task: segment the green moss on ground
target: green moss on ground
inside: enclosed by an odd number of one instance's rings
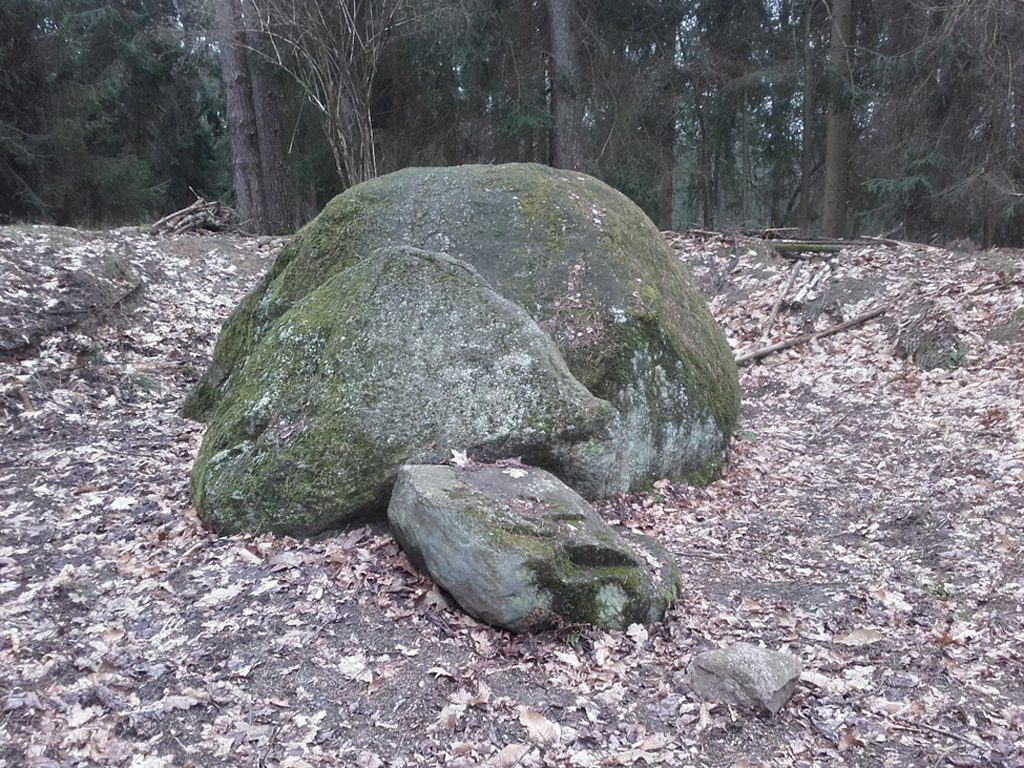
[[[704,465],[697,467],[681,476],[680,481],[688,485],[702,487],[709,485],[720,478],[725,464],[724,458],[711,458]]]

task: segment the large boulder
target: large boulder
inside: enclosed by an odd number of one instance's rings
[[[524,308],[557,345],[574,376],[596,397],[610,402],[618,414],[619,453],[627,459],[616,490],[634,489],[662,477],[699,482],[714,478],[737,416],[739,398],[736,368],[729,348],[703,301],[649,219],[623,195],[587,175],[534,165],[503,165],[403,170],[354,187],[338,197],[285,248],[258,288],[233,313],[219,337],[209,369],[186,402],[185,415],[217,423],[232,392],[241,386],[246,362],[284,314],[323,284],[385,245],[408,245],[447,253],[472,264],[495,291]]]
[[[192,488],[199,515],[220,532],[265,530],[292,535],[313,534],[385,510],[399,465],[408,462],[433,463],[450,458],[453,450],[466,450],[483,461],[517,454],[549,466],[595,496],[606,492],[609,479],[620,475],[613,438],[617,414],[607,402],[596,398],[571,375],[554,344],[522,309],[493,292],[469,265],[445,255],[406,248],[383,249],[332,277],[276,320],[233,376],[233,384],[220,400],[193,468]]]
[[[587,502],[551,474],[536,468],[405,466],[400,469],[387,514],[396,538],[413,561],[451,594],[464,610],[485,622],[515,631],[534,630],[554,625],[584,623],[612,629],[659,620],[676,599],[680,585],[679,570],[663,547],[651,538],[616,531],[602,520]]]

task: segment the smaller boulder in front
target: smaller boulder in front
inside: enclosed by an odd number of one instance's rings
[[[408,465],[400,469],[387,514],[397,539],[416,565],[426,571],[468,613],[485,622],[515,631],[537,630],[563,622],[591,624],[612,630],[659,620],[678,595],[680,572],[664,548],[652,538],[619,532],[603,521],[586,501],[550,473],[534,468],[488,466],[463,469],[448,466]]]
[[[741,706],[764,710],[774,715],[778,713],[793,694],[802,672],[802,664],[794,656],[745,643],[739,642],[725,649],[713,650],[697,655],[688,667],[687,676],[690,685],[700,697],[721,699]]]

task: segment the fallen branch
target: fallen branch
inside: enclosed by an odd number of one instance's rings
[[[892,727],[899,730],[922,733],[926,731],[952,739],[958,740],[984,752],[987,746],[968,736],[943,728],[926,723],[920,722],[915,722],[899,716],[892,717]]]
[[[1003,279],[991,284],[981,287],[965,294],[971,296],[978,296],[983,295],[1007,288],[1024,286],[1024,280],[1007,280]]]
[[[780,351],[849,329],[883,314],[888,310],[888,306],[882,306],[861,314],[848,320],[820,331],[810,333],[757,350],[736,357],[736,364],[740,365],[763,358],[775,352]]]
[[[794,241],[790,240],[769,240],[770,245],[783,257],[791,259],[811,258],[801,255],[807,253],[815,254],[824,253],[836,253],[849,246],[849,242]]]
[[[895,240],[882,236],[865,236],[858,238],[858,242],[863,242],[869,244],[875,244],[884,245],[888,247],[892,247],[911,246],[912,244]]]
[[[766,337],[773,326],[781,306],[789,292],[791,290],[801,266],[800,262],[796,261],[793,265],[787,282],[774,305],[770,314],[762,329],[762,340]]]
[[[722,232],[698,229],[688,229],[685,234],[687,236],[707,238],[722,238],[725,236]]]
[[[792,236],[801,234],[799,227],[777,227],[762,230],[755,232],[744,232],[745,235],[758,238],[764,240],[772,240],[785,239]]]

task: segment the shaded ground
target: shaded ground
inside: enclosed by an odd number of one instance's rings
[[[886,319],[788,350],[743,368],[744,418],[723,478],[703,491],[658,483],[654,493],[608,502],[604,516],[660,538],[679,559],[688,578],[680,604],[662,625],[618,634],[569,627],[557,635],[515,637],[479,625],[447,607],[442,596],[414,572],[385,530],[361,529],[311,543],[265,537],[214,537],[202,529],[188,505],[187,474],[202,431],[176,411],[206,361],[219,325],[281,243],[189,237],[166,241],[121,231],[74,236],[76,264],[119,250],[148,285],[133,307],[118,308],[95,329],[60,329],[30,353],[0,364],[0,766],[513,766],[680,765],[709,766],[1016,766],[1024,764],[1024,566],[1024,427],[1020,253],[957,255],[934,249],[866,247],[838,255],[831,274],[796,305],[784,304],[768,339],[760,340],[762,325],[789,276],[790,264],[743,247],[734,255],[718,243],[675,238],[675,246],[713,296],[712,306],[735,348],[743,352],[889,303]],[[739,639],[788,650],[803,660],[806,676],[791,704],[772,721],[693,699],[680,678],[693,653]],[[923,371],[892,355],[904,308],[923,299],[967,344],[954,369]],[[60,294],[68,230],[0,228],[0,271],[39,261]],[[807,264],[788,295],[796,295],[816,267]]]

